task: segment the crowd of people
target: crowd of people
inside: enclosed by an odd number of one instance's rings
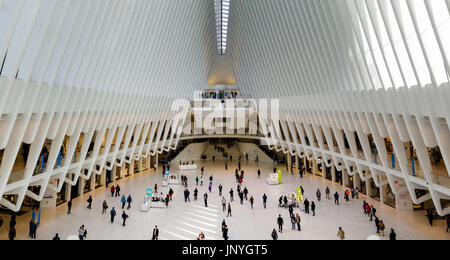
[[[319,206],[322,200],[322,191],[324,192],[326,201],[334,199],[334,204],[340,207],[340,200],[341,196],[337,190],[333,194],[328,186],[323,191],[319,188],[313,193],[307,193],[302,185],[299,187],[304,200],[300,203],[295,199],[290,199],[288,195],[283,195],[278,198],[278,207],[287,209],[292,231],[302,232],[302,218],[301,214],[309,215],[315,217]],[[235,190],[231,187],[228,193],[228,201],[224,193],[225,187],[220,183],[217,187],[217,192],[221,202],[222,208],[225,218],[222,223],[221,227],[222,237],[225,241],[229,239],[229,227],[225,219],[232,218],[233,214],[232,207],[234,200],[235,191],[241,205],[247,204],[252,211],[256,202],[255,198],[245,184],[245,172],[242,168],[241,162],[243,158],[248,161],[248,154],[238,157],[237,167],[234,171],[235,179]],[[110,188],[111,200],[119,200],[122,212],[121,216],[122,220],[122,226],[126,226],[126,222],[129,217],[127,213],[132,207],[133,199],[131,193],[127,196],[121,193],[121,188],[118,183]],[[203,184],[203,178],[206,171],[205,166],[202,166],[200,170],[201,176],[195,176],[195,185],[192,185],[194,201],[198,201],[198,196],[202,193],[204,205],[207,209],[209,197],[213,194],[214,176],[210,174],[208,180],[208,192],[200,191]],[[363,201],[362,213],[367,216],[369,223],[374,223],[376,232],[380,237],[385,237],[387,227],[383,220],[377,215],[377,211],[373,204]],[[270,236],[273,240],[278,240],[283,232],[287,232],[283,228],[285,224],[282,213],[276,217],[276,226],[278,227],[273,229]],[[184,190],[184,203],[191,203],[191,194],[188,177],[183,175],[180,180]],[[345,201],[359,200],[359,189],[346,189],[342,194]],[[227,163],[225,168],[228,169],[228,163],[233,161],[232,155],[228,154],[226,148],[222,145],[216,143],[214,147],[217,152],[222,154]],[[16,236],[16,216],[12,215],[10,223],[9,239],[14,240]],[[38,224],[32,219],[29,224],[29,237],[35,239],[37,234]],[[160,194],[167,208],[169,206],[169,202],[173,200],[174,195],[174,191],[171,187],[164,198],[163,193]],[[79,240],[86,240],[88,233],[86,228],[83,224],[78,231]],[[110,211],[110,223],[114,224],[117,213],[116,207],[112,207]],[[346,239],[346,233],[342,227],[338,227],[337,238],[341,240]],[[260,198],[264,209],[266,209],[269,196],[264,192]],[[160,231],[156,225],[151,236],[151,240],[158,240]],[[109,206],[107,200],[104,200],[102,204],[102,215],[107,213]],[[397,240],[397,235],[394,229],[390,227],[389,240]],[[90,195],[87,201],[87,209],[92,210],[94,199]],[[67,202],[67,213],[69,216],[72,212],[72,201]],[[198,235],[198,240],[204,240],[207,238],[203,232]],[[432,216],[433,212],[428,211],[427,215],[432,226]],[[450,220],[448,215],[446,220],[447,226],[447,233],[450,229]],[[158,185],[155,183],[154,192],[158,194]],[[57,233],[52,240],[61,240]],[[4,221],[0,216],[0,228]],[[257,172],[258,177],[262,174],[259,168]],[[231,148],[233,144],[227,144],[226,147]],[[315,195],[315,201],[310,198]],[[297,213],[293,208],[298,207]],[[306,194],[315,194],[311,196],[306,196]],[[164,170],[169,168],[171,166],[166,166]],[[274,167],[274,173],[278,168]]]

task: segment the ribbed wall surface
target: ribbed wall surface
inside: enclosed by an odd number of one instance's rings
[[[271,148],[334,165],[363,180],[373,179],[378,187],[389,185],[394,193],[407,190],[415,204],[432,199],[440,215],[449,214],[449,208],[441,204],[442,199],[450,200],[450,185],[433,172],[427,148],[439,147],[446,165],[448,175],[450,164],[450,96],[449,75],[450,27],[450,0],[232,0],[226,54],[231,60],[237,86],[246,95],[258,98],[278,97],[281,105],[281,122],[275,122],[265,138],[273,140]],[[102,170],[176,148],[184,118],[168,112],[172,102],[176,97],[190,98],[195,90],[204,89],[207,85],[213,55],[217,55],[216,29],[213,0],[0,0],[0,148],[3,153],[0,169],[0,195],[19,195],[15,206],[3,198],[0,203],[14,210],[19,210],[25,196],[41,201],[47,188],[60,191],[65,181],[73,185],[80,176],[87,180],[94,174],[104,174]],[[25,171],[16,176],[11,173],[22,143],[31,144]],[[416,150],[422,176],[413,176],[404,145],[410,142]],[[35,172],[43,145],[51,139],[48,161],[44,171]],[[392,170],[384,140],[387,136],[391,139],[398,166]],[[58,155],[66,137],[66,152],[61,167],[57,167]],[[368,135],[373,137],[379,158],[375,163]],[[42,186],[39,194],[35,194],[27,188],[36,185]],[[427,195],[417,198],[416,189],[427,191]],[[362,153],[357,149],[355,133],[362,147]],[[80,141],[79,154],[73,152]],[[48,182],[59,178],[57,186]],[[88,154],[92,140],[94,144],[93,150]],[[345,138],[351,148],[345,148]],[[263,126],[270,125],[262,119]]]

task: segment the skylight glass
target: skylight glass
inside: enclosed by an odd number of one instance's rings
[[[219,55],[225,55],[227,47],[228,29],[229,20],[230,6],[230,0],[214,0],[215,8],[216,28],[217,44]]]

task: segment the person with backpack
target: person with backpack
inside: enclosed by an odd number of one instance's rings
[[[278,240],[278,235],[276,229],[273,229],[272,233],[271,234],[272,239],[274,240]]]
[[[125,211],[124,210],[122,215],[123,223],[123,228],[126,224],[126,221],[129,216],[127,215]]]
[[[111,211],[110,212],[111,219],[111,223],[114,223],[114,219],[116,215],[116,211],[114,207],[113,207]]]

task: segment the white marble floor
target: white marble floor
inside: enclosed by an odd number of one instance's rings
[[[208,240],[222,240],[221,223],[224,218],[229,226],[229,235],[231,240],[267,240],[276,224],[277,215],[281,213],[285,221],[285,232],[279,235],[280,240],[290,239],[297,240],[335,240],[338,227],[343,227],[349,240],[364,240],[376,233],[375,225],[362,213],[362,201],[367,198],[360,196],[360,200],[342,201],[340,206],[336,206],[332,200],[316,201],[315,192],[319,187],[323,192],[328,185],[333,193],[338,190],[341,196],[344,190],[341,186],[308,174],[301,180],[298,175],[283,174],[283,185],[269,186],[264,179],[273,168],[272,164],[258,165],[253,162],[248,163],[243,159],[243,166],[246,173],[244,185],[255,198],[255,209],[251,211],[249,202],[240,205],[235,192],[235,200],[232,204],[233,216],[227,219],[221,208],[221,199],[218,195],[217,185],[223,184],[227,202],[229,198],[228,191],[232,188],[236,191],[234,170],[237,166],[237,157],[226,172],[224,167],[225,162],[221,160],[196,163],[205,166],[204,186],[199,187],[199,200],[185,203],[183,197],[183,187],[179,186],[172,186],[175,192],[173,200],[167,209],[152,209],[147,213],[140,212],[140,204],[144,197],[147,188],[152,188],[156,182],[160,187],[162,180],[161,170],[138,174],[119,183],[123,193],[134,197],[133,208],[127,212],[129,218],[124,228],[121,224],[120,198],[112,198],[108,189],[101,188],[93,192],[94,201],[92,210],[86,209],[88,194],[73,201],[72,215],[66,215],[66,206],[64,205],[56,209],[43,211],[40,226],[37,233],[37,239],[50,239],[58,232],[63,240],[72,235],[76,235],[80,226],[84,224],[88,232],[88,240],[141,240],[150,239],[154,226],[158,225],[160,229],[160,240],[195,240],[200,232],[204,232]],[[367,200],[377,208],[380,219],[384,220],[388,232],[392,226],[396,231],[398,239],[450,239],[450,233],[445,233],[445,220],[436,221],[433,227],[429,226],[423,212],[398,211],[377,201]],[[304,188],[308,199],[316,202],[316,217],[299,212],[302,218],[302,232],[291,231],[288,210],[277,208],[278,196],[294,192],[301,184]],[[31,218],[31,213],[18,217],[17,232],[17,239],[28,239],[28,224]],[[110,207],[114,206],[118,211],[115,224],[109,224],[109,214],[101,215],[103,199],[107,201]],[[214,177],[213,191],[209,197],[209,208],[204,208],[202,196],[208,189],[207,180],[212,173]],[[189,177],[191,195],[195,187],[194,177],[200,174],[200,170],[183,173]],[[0,231],[0,239],[7,239],[8,217]],[[262,197],[265,192],[269,198],[268,208],[263,210]],[[262,177],[258,178],[256,172],[258,168],[262,168]],[[169,188],[159,188],[165,193]],[[173,166],[173,171],[178,168]]]

